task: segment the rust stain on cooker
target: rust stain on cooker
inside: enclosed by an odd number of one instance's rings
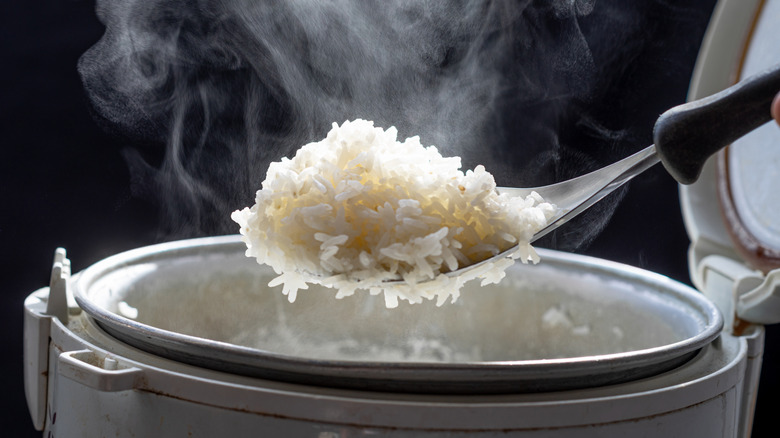
[[[735,316],[733,325],[732,326],[732,334],[739,337],[744,335],[748,328],[755,326],[753,324],[743,320]]]

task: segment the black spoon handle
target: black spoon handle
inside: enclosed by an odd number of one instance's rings
[[[657,121],[654,128],[654,143],[663,164],[669,173],[680,183],[691,184],[697,180],[707,159],[721,149],[746,134],[771,120],[770,106],[773,99],[780,90],[780,63],[756,75],[750,77],[714,95],[675,107],[662,114]]]

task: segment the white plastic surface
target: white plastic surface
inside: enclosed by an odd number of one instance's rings
[[[765,276],[762,282],[755,288],[739,296],[737,304],[737,314],[741,319],[755,323],[766,324],[772,324],[780,322],[780,270],[774,270]]]
[[[696,275],[702,285],[701,291],[718,306],[724,316],[724,330],[732,333],[737,322],[737,317],[740,300],[742,295],[753,290],[763,282],[763,277],[760,272],[748,269],[743,263],[730,258],[717,255],[710,255],[705,257],[700,261]]]
[[[771,248],[780,248],[780,169],[780,128],[774,123],[768,123],[734,142],[728,155],[730,187],[735,206],[746,229],[761,242]],[[760,72],[780,62],[780,34],[777,29],[780,18],[780,1],[765,1],[761,15],[755,26],[751,45],[745,57],[742,73],[743,78]]]
[[[692,242],[689,252],[689,267],[693,284],[719,305],[729,328],[729,321],[739,320],[763,324],[780,322],[780,289],[776,273],[771,273],[766,277],[746,267],[737,267],[732,264],[746,265],[730,239],[720,211],[717,189],[716,157],[712,157],[706,164],[699,180],[693,185],[681,186],[680,193],[682,210],[687,230]],[[699,99],[719,91],[733,84],[738,74],[747,77],[780,61],[780,35],[775,31],[780,18],[780,1],[738,0],[720,0],[707,32],[694,73],[689,94],[691,100]],[[780,148],[772,148],[767,145],[780,145],[780,130],[773,124],[768,124],[732,144],[729,156],[731,169],[736,171],[731,180],[736,205],[744,221],[764,242],[780,244],[780,215],[778,211],[780,175]],[[750,37],[756,13],[762,4],[761,14]],[[751,42],[746,55],[744,51],[749,38]]]
[[[48,298],[48,289],[42,289],[27,297],[25,301],[24,318],[24,377],[25,393],[28,407],[34,427],[38,430],[42,430],[45,422],[47,400],[48,364],[48,345],[51,321],[51,317],[44,315],[46,308],[46,303],[44,299]]]
[[[116,359],[99,355],[89,349],[67,352],[59,354],[59,371],[62,376],[86,386],[102,392],[116,392],[140,388],[143,375],[141,368],[123,366],[121,367]]]
[[[771,248],[780,248],[780,167],[780,130],[775,123],[768,123],[734,143],[729,154],[729,179],[734,201],[742,221],[750,233]],[[777,27],[780,22],[780,1],[770,0],[764,3],[760,18],[756,24],[751,44],[744,61],[742,76],[746,78],[780,62],[780,34]]]
[[[601,437],[652,436],[696,438],[739,437],[744,424],[743,382],[749,361],[750,343],[745,339],[725,335],[704,349],[698,357],[671,373],[634,382],[585,390],[523,395],[464,396],[404,395],[341,390],[280,383],[210,371],[170,361],[135,350],[106,336],[83,315],[78,315],[66,326],[52,319],[49,367],[49,407],[45,431],[58,436],[98,437],[103,436],[279,436],[344,437],[348,436],[505,437]],[[104,367],[105,357],[113,360],[133,378],[125,378]]]
[[[57,318],[67,323],[69,316],[69,304],[76,305],[72,297],[68,299],[68,283],[71,275],[70,262],[66,257],[66,250],[59,247],[55,252],[51,275],[49,288],[37,291],[29,296],[25,301],[24,328],[24,376],[25,392],[29,411],[35,428],[39,430],[43,429],[45,420],[47,406],[48,364],[49,334],[52,318]]]
[[[736,75],[746,40],[757,9],[762,0],[719,0],[706,33],[695,67],[688,95],[689,100],[697,100],[721,91],[734,83]],[[680,185],[681,208],[687,232],[692,242],[689,252],[689,267],[693,283],[699,290],[703,289],[699,266],[702,259],[709,255],[720,255],[737,260],[741,260],[732,245],[719,208],[716,180],[716,156],[712,156],[707,162],[698,181],[692,185]]]

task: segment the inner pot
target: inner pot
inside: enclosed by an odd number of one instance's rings
[[[717,337],[723,325],[719,310],[696,290],[657,274],[595,258],[540,249],[541,262],[536,265],[515,264],[501,283],[482,287],[476,282],[466,284],[458,301],[438,307],[432,301],[412,305],[402,301],[397,309],[386,309],[383,297],[362,293],[336,300],[334,290],[318,287],[300,291],[295,303],[289,303],[279,287],[267,287],[276,273],[244,255],[245,247],[238,235],[164,243],[122,253],[100,261],[76,276],[72,286],[77,303],[110,335],[142,350],[181,362],[230,373],[303,384],[377,391],[465,394],[519,393],[573,389],[625,382],[671,370],[693,357],[699,349]]]

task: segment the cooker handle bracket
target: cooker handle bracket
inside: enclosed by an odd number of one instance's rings
[[[140,387],[144,372],[139,368],[125,365],[107,355],[103,356],[87,349],[67,352],[58,355],[58,373],[67,378],[94,389],[104,392],[116,392],[130,390]]]

